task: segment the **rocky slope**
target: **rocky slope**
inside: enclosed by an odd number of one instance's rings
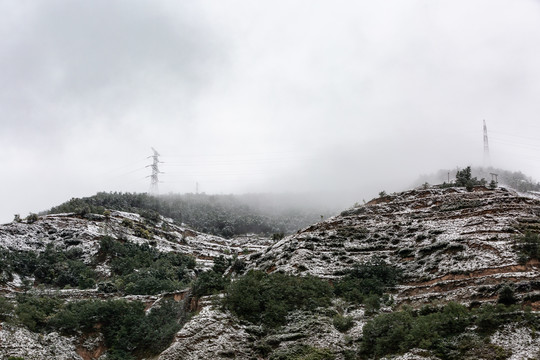
[[[511,284],[520,300],[538,311],[540,295],[540,267],[536,260],[520,265],[515,247],[516,237],[527,232],[540,230],[540,199],[502,188],[493,190],[478,186],[472,193],[460,188],[433,188],[412,190],[375,199],[368,203],[345,211],[339,215],[304,229],[247,258],[248,268],[322,277],[333,281],[354,264],[364,262],[376,256],[403,269],[407,279],[393,290],[394,306],[408,302],[418,308],[423,304],[444,303],[451,301],[474,305],[482,302],[495,303],[502,284]],[[358,343],[361,339],[363,325],[373,316],[367,315],[363,306],[337,302],[327,312],[311,313],[295,312],[289,316],[288,325],[267,335],[240,321],[231,314],[208,305],[184,327],[171,347],[159,357],[164,360],[220,358],[261,359],[266,357],[257,351],[263,343],[271,346],[275,354],[294,348],[300,344],[328,349],[335,354],[335,359],[345,359],[358,351]],[[517,323],[508,325],[485,340],[485,347],[467,356],[471,359],[537,359],[540,355],[540,339],[532,328]],[[340,333],[332,324],[332,316],[336,312],[354,320],[353,328]],[[440,359],[428,351],[417,349],[398,356],[388,356],[387,359]]]
[[[380,257],[404,270],[407,281],[397,288],[396,297],[399,302],[425,302],[439,299],[464,302],[494,300],[502,283],[515,283],[517,294],[529,302],[532,307],[540,310],[540,268],[537,260],[520,265],[514,246],[517,236],[529,231],[540,231],[540,200],[502,188],[493,190],[477,186],[471,193],[461,188],[433,188],[412,190],[375,199],[365,205],[346,210],[339,215],[304,229],[272,246],[262,253],[251,255],[252,266],[270,271],[282,271],[299,274],[309,274],[330,279],[338,277],[341,272],[355,263],[366,261],[374,256]]]
[[[111,274],[110,263],[98,261],[101,238],[107,237],[123,242],[142,244],[147,244],[161,252],[177,252],[194,256],[197,264],[194,270],[199,272],[212,267],[214,259],[219,256],[245,258],[249,253],[261,250],[269,244],[269,239],[253,235],[248,235],[231,239],[200,233],[184,225],[176,225],[171,219],[163,218],[156,224],[149,223],[137,214],[115,211],[111,211],[108,216],[92,214],[82,217],[71,213],[41,216],[34,220],[25,220],[0,226],[0,251],[42,253],[50,246],[59,251],[64,252],[79,250],[85,263],[96,271],[103,279],[107,279]],[[106,351],[103,340],[99,335],[87,337],[66,337],[54,332],[45,335],[31,332],[17,324],[0,323],[0,359],[6,359],[10,356],[19,356],[27,360],[40,359],[96,359]],[[170,294],[144,295],[122,295],[116,292],[104,291],[98,287],[81,290],[76,288],[59,289],[54,287],[34,284],[35,279],[23,277],[16,273],[8,274],[5,268],[0,268],[0,296],[9,302],[13,302],[18,294],[28,293],[34,296],[53,297],[67,302],[85,300],[125,299],[129,301],[140,301],[150,309],[163,298],[171,297],[181,302],[189,292],[189,288]],[[2,315],[0,308],[0,320]]]
[[[49,244],[66,251],[73,248],[82,249],[86,263],[94,264],[99,251],[99,239],[106,236],[126,242],[145,243],[163,252],[180,252],[193,255],[197,261],[196,274],[211,267],[215,258],[220,255],[231,257],[236,254],[252,269],[302,275],[313,275],[335,283],[353,265],[378,257],[403,270],[404,278],[391,292],[394,301],[381,309],[381,313],[390,313],[406,303],[418,308],[424,304],[442,304],[453,301],[475,306],[481,303],[495,303],[502,287],[510,283],[520,304],[529,305],[535,311],[540,310],[540,265],[537,260],[520,263],[516,249],[516,238],[528,231],[540,232],[540,199],[502,188],[493,190],[478,186],[471,192],[458,188],[434,188],[407,191],[379,198],[304,229],[277,242],[254,236],[226,239],[201,233],[163,218],[156,224],[150,224],[138,215],[112,210],[108,216],[94,215],[84,218],[71,214],[47,215],[30,224],[24,221],[0,226],[0,248],[12,251],[30,250],[40,252]],[[220,306],[213,297],[204,297],[200,301],[184,304],[195,311],[189,321],[177,332],[171,345],[156,358],[162,360],[205,359],[274,359],[297,358],[298,349],[308,349],[313,358],[345,360],[357,358],[365,324],[375,316],[365,306],[334,299],[331,306],[313,311],[295,311],[289,314],[285,326],[270,330],[240,319]],[[99,331],[87,336],[62,336],[55,332],[36,335],[18,324],[0,323],[0,360],[16,355],[28,359],[106,359],[106,349]],[[518,322],[508,324],[491,335],[481,348],[500,353],[500,359],[534,359],[540,357],[540,339],[533,328]],[[118,293],[105,293],[97,289],[54,289],[41,287],[30,289],[33,293],[51,295],[69,301],[85,299],[111,299],[121,297]],[[123,298],[144,302],[148,312],[166,298],[184,301],[189,297],[189,288],[172,294],[132,295]],[[9,301],[24,290],[23,279],[15,275],[11,281],[0,283],[0,294]],[[428,351],[415,349],[389,359],[440,359]],[[351,320],[351,327],[339,332],[334,324],[336,313]],[[110,273],[109,263],[100,263],[96,270],[105,277]],[[473,358],[491,359],[488,350],[482,355],[469,355]]]
[[[74,248],[81,249],[88,262],[98,253],[100,239],[105,236],[141,244],[145,242],[163,252],[178,252],[193,255],[201,267],[207,268],[212,266],[214,257],[221,255],[229,257],[236,253],[241,259],[248,254],[265,248],[271,243],[269,239],[253,235],[241,236],[229,239],[202,233],[194,230],[184,225],[177,225],[171,219],[163,218],[156,224],[149,224],[141,215],[112,210],[109,216],[93,214],[83,217],[71,213],[40,216],[36,222],[23,221],[0,225],[0,249],[6,249],[12,251],[43,251],[49,243],[57,248],[66,250]]]

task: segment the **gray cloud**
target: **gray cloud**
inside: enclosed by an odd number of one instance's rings
[[[145,103],[144,108],[149,111],[149,106],[160,115],[184,103],[208,81],[209,70],[220,55],[219,43],[213,43],[211,29],[205,24],[194,23],[190,18],[198,18],[196,9],[183,6],[174,13],[168,12],[165,6],[148,2],[106,1],[85,2],[81,1],[51,1],[37,3],[22,16],[26,26],[11,34],[2,48],[0,77],[3,84],[11,84],[2,91],[0,101],[15,119],[20,119],[25,133],[35,129],[39,134],[64,131],[77,123],[102,121],[108,123],[120,121],[126,113],[135,110],[140,103]]]
[[[6,1],[0,5],[0,83],[0,120],[2,127],[0,165],[9,175],[3,185],[11,194],[0,210],[0,219],[9,220],[12,212],[38,211],[75,196],[85,196],[102,190],[147,191],[146,166],[150,146],[156,146],[164,156],[162,191],[193,191],[196,180],[206,192],[283,191],[343,191],[350,204],[383,190],[392,191],[406,188],[418,175],[442,168],[482,163],[482,118],[488,122],[494,164],[540,177],[537,115],[539,111],[540,78],[538,45],[540,41],[540,7],[537,1],[476,0],[465,3],[424,0],[374,2],[328,1],[203,1],[189,4],[173,1]]]

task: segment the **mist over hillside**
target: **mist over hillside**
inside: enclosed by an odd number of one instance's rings
[[[521,169],[540,179],[538,126],[540,73],[537,46],[540,41],[539,1],[478,0],[471,4],[424,0],[373,2],[286,1],[182,2],[159,0],[90,2],[77,0],[67,2],[5,1],[0,3],[4,21],[0,22],[2,63],[0,75],[6,90],[0,94],[1,143],[0,166],[4,172],[0,222],[10,222],[15,212],[24,215],[49,208],[69,198],[89,196],[100,191],[145,192],[149,187],[151,146],[160,151],[160,192],[186,193],[195,190],[197,182],[206,193],[341,191],[349,194],[348,204],[375,196],[380,191],[403,191],[419,174],[464,163],[480,164],[482,156],[482,119],[486,119],[493,160],[502,167]]]
[[[51,1],[0,1],[0,145],[1,193],[0,210],[0,360],[461,360],[540,360],[540,124],[537,119],[540,110],[540,0],[410,1],[237,0],[173,1],[169,0]]]
[[[298,226],[311,213],[301,211],[284,223],[291,205],[254,194],[246,197],[197,194],[154,196],[146,194],[99,193],[89,198],[73,199],[51,210],[63,214],[35,215],[0,226],[0,330],[1,358],[98,360],[104,358],[127,360],[266,359],[301,359],[350,360],[394,358],[432,360],[461,359],[507,360],[537,358],[540,353],[540,338],[535,334],[540,324],[539,244],[540,200],[503,187],[479,185],[466,168],[451,185],[430,186],[379,196],[279,239],[262,236],[233,236],[229,239],[200,232],[159,215],[157,211],[195,220],[217,232],[281,230],[280,226]]]
[[[82,198],[74,198],[64,203],[54,207],[48,212],[52,214],[70,212],[82,215],[93,213],[103,214],[106,209],[118,210],[138,213],[147,218],[158,218],[158,214],[174,219],[178,223],[185,223],[203,232],[226,237],[249,233],[254,233],[267,235],[276,234],[289,234],[339,212],[343,209],[332,203],[328,203],[314,194],[252,194],[238,195],[174,194],[154,196],[144,193],[111,193],[101,192],[93,196]]]
[[[52,214],[70,212],[82,215],[93,213],[103,214],[106,209],[134,212],[148,218],[157,218],[157,214],[172,218],[178,224],[184,223],[206,233],[227,237],[251,233],[266,235],[279,234],[290,234],[330,216],[335,215],[354,204],[359,204],[370,200],[371,198],[360,198],[348,193],[298,193],[276,194],[270,193],[230,194],[226,195],[220,194],[191,193],[183,194],[152,195],[144,193],[100,192],[92,196],[72,199],[52,208],[47,212]],[[492,180],[492,174],[496,174],[499,184],[522,192],[531,191],[540,191],[540,184],[521,172],[516,172],[490,167],[471,167],[471,174],[479,180],[485,179],[487,184]],[[459,168],[452,170],[442,169],[433,174],[420,176],[415,182],[413,187],[428,184],[453,183]],[[387,192],[402,191],[406,188],[392,188]],[[381,193],[386,193],[385,189],[380,187]]]
[[[472,176],[481,179],[485,179],[488,184],[493,179],[498,179],[499,184],[522,192],[533,191],[540,191],[540,182],[536,181],[536,180],[520,171],[511,171],[493,167],[483,167],[473,166],[471,169]],[[431,184],[436,184],[449,183],[455,180],[456,173],[464,168],[458,168],[452,169],[441,169],[434,173],[427,175],[421,175],[412,186],[419,186],[426,183]],[[496,173],[496,177],[492,175]]]

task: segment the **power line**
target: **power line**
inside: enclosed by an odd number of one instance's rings
[[[540,145],[519,142],[508,140],[501,139],[492,137],[492,141],[493,140],[498,143],[509,145],[515,147],[526,148],[535,150],[539,150],[540,149]]]
[[[540,138],[538,137],[530,136],[516,135],[518,134],[503,133],[495,131],[491,131],[492,134],[496,134],[501,135],[507,137],[512,137],[516,138],[525,139],[536,141],[540,140]]]

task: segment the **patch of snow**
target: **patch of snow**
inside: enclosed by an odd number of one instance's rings
[[[13,279],[12,281],[7,283],[8,287],[11,287],[18,288],[23,286],[23,282],[21,277],[16,273],[13,274]]]
[[[11,356],[16,357],[21,357],[27,360],[40,360],[45,359],[68,360],[84,360],[76,353],[75,338],[62,336],[55,332],[44,334],[33,333],[26,329],[5,323],[0,323],[0,358],[6,359]]]
[[[540,356],[540,337],[530,329],[513,324],[505,326],[502,330],[497,331],[491,338],[492,343],[512,352],[511,357],[507,360],[538,359]]]

